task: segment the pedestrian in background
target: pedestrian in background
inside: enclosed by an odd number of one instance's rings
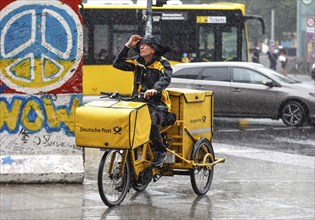
[[[278,51],[276,48],[273,52],[272,54],[269,50],[267,53],[270,63],[270,68],[276,71],[277,69],[277,63],[278,55]]]
[[[259,59],[260,54],[259,53],[260,51],[259,47],[256,47],[253,52],[252,61],[252,62],[256,63],[260,63],[260,57]]]
[[[279,60],[281,64],[281,68],[280,72],[284,75],[287,75],[287,68],[286,68],[288,60],[287,55],[285,48],[281,47],[280,50]]]

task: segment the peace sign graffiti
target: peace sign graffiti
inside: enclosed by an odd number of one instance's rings
[[[0,17],[0,75],[5,84],[15,90],[26,93],[33,93],[46,92],[58,88],[71,78],[76,71],[81,60],[83,52],[83,34],[82,25],[76,13],[68,6],[58,1],[51,1],[39,2],[31,1],[23,2],[23,5],[17,1],[6,6],[1,12]]]

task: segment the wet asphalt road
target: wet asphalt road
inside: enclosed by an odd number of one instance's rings
[[[214,125],[215,129],[213,141],[217,143],[222,143],[232,145],[239,145],[252,148],[263,149],[294,154],[310,156],[315,156],[315,125],[306,125],[302,127],[286,127],[281,120],[259,119],[247,119],[225,118],[216,118],[214,121]]]
[[[102,152],[97,149],[86,149],[85,178],[84,184],[46,184],[0,185],[1,195],[1,219],[84,219],[88,220],[105,219],[195,219],[206,220],[251,219],[272,219],[315,220],[314,184],[315,180],[314,171],[314,127],[292,128],[288,129],[280,121],[260,120],[219,119],[215,121],[216,128],[213,141],[213,145],[216,156],[226,158],[226,163],[216,165],[213,182],[209,192],[205,196],[199,197],[194,193],[188,176],[163,177],[155,183],[151,183],[147,189],[140,194],[131,189],[124,202],[118,207],[110,208],[105,206],[99,196],[96,182],[98,165]]]

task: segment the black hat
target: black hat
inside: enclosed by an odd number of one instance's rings
[[[153,35],[145,35],[139,42],[134,49],[136,50],[134,51],[140,52],[140,45],[143,44],[147,44],[151,46],[156,49],[155,55],[161,56],[170,51],[172,50],[167,46],[162,46],[158,37]]]

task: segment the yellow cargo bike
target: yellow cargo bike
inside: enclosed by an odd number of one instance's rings
[[[76,146],[97,148],[105,151],[99,165],[98,176],[98,187],[101,198],[106,205],[110,207],[121,204],[130,188],[140,192],[144,190],[152,180],[157,181],[161,176],[190,175],[191,184],[194,191],[197,195],[203,195],[207,193],[212,183],[214,169],[214,165],[224,162],[224,158],[215,158],[211,142],[213,130],[213,108],[214,98],[211,91],[204,91],[173,88],[168,90],[172,105],[170,114],[176,115],[176,120],[160,128],[164,143],[167,147],[167,158],[161,167],[152,167],[152,162],[154,158],[154,153],[150,146],[150,133],[151,121],[147,103],[134,101],[134,97],[127,98],[117,93],[109,93],[109,99],[104,100],[92,101],[76,109]]]

